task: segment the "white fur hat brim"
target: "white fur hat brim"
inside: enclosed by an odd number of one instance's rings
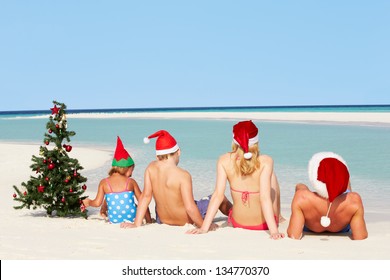
[[[343,158],[339,155],[332,152],[320,152],[315,154],[314,154],[310,160],[308,166],[308,171],[309,179],[312,185],[316,191],[319,195],[325,198],[329,198],[328,192],[327,189],[326,184],[318,180],[318,169],[320,164],[323,159],[328,158],[334,158],[338,160],[344,164],[346,167],[347,165]]]

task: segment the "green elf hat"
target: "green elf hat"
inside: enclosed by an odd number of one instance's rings
[[[114,157],[112,162],[112,166],[123,167],[125,168],[134,165],[134,162],[130,155],[126,150],[124,147],[122,142],[119,136],[117,138],[117,143],[115,152]]]

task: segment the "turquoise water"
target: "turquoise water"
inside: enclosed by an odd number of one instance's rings
[[[299,182],[309,184],[307,173],[307,164],[312,154],[321,151],[332,151],[341,155],[347,162],[351,175],[352,188],[362,195],[368,216],[373,215],[388,219],[390,211],[390,126],[372,126],[288,123],[272,122],[257,122],[259,129],[261,153],[274,157],[276,171],[278,176],[282,194],[282,207],[288,209],[292,198],[295,184]],[[221,154],[230,151],[232,128],[236,121],[232,120],[186,120],[124,119],[84,119],[70,118],[68,122],[68,129],[76,132],[76,136],[72,138],[72,145],[100,147],[114,151],[117,134],[121,137],[126,147],[136,162],[135,178],[142,187],[143,171],[149,162],[154,159],[154,140],[148,145],[143,144],[143,138],[160,129],[166,129],[176,138],[182,150],[182,155],[180,165],[192,173],[194,185],[194,193],[197,198],[210,194],[214,188],[216,161]],[[37,143],[37,154],[43,139],[48,118],[18,118],[14,115],[5,114],[0,117],[0,141],[15,142],[30,142]],[[86,173],[90,190],[94,189],[110,167],[110,161],[100,168]]]
[[[146,112],[390,112],[390,105],[350,105],[328,106],[324,105],[322,106],[258,106],[236,107],[184,107],[162,108],[133,108],[111,109],[83,109],[73,110],[68,108],[68,113],[123,113]],[[45,110],[31,110],[27,111],[0,111],[0,118],[24,116],[31,116],[44,115],[51,111]]]

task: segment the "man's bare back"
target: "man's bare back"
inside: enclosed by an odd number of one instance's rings
[[[297,184],[296,191],[292,203],[292,214],[287,232],[290,238],[299,239],[302,237],[303,229],[305,227],[311,231],[318,233],[325,232],[331,232],[336,233],[344,230],[349,224],[352,232],[352,239],[364,239],[368,236],[364,218],[364,210],[360,196],[354,192],[348,192],[337,197],[334,201],[329,213],[332,222],[327,228],[323,227],[320,222],[322,216],[323,216],[327,213],[329,205],[329,201],[316,193],[310,191],[306,185],[302,184]]]
[[[364,207],[360,196],[357,192],[352,192],[348,167],[345,160],[339,155],[332,152],[320,152],[313,155],[309,161],[308,168],[308,175],[315,192],[311,192],[307,186],[299,183],[296,187],[295,194],[291,206],[291,216],[287,232],[289,237],[295,239],[299,239],[303,236],[303,231],[310,231],[318,233],[325,232],[341,233],[352,232],[351,238],[355,240],[365,239],[368,235],[364,218]]]

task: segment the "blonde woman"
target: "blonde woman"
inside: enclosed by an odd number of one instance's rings
[[[217,178],[216,187],[211,199],[204,221],[201,227],[189,231],[188,233],[196,234],[208,232],[219,207],[223,200],[227,181],[229,182],[233,204],[232,208],[229,215],[229,221],[233,227],[254,230],[269,230],[271,239],[279,239],[285,236],[279,232],[278,227],[280,212],[280,191],[277,179],[273,167],[273,161],[271,157],[264,155],[260,155],[258,143],[258,129],[252,121],[242,121],[233,126],[233,137],[232,152],[222,155],[219,159],[217,165]]]

